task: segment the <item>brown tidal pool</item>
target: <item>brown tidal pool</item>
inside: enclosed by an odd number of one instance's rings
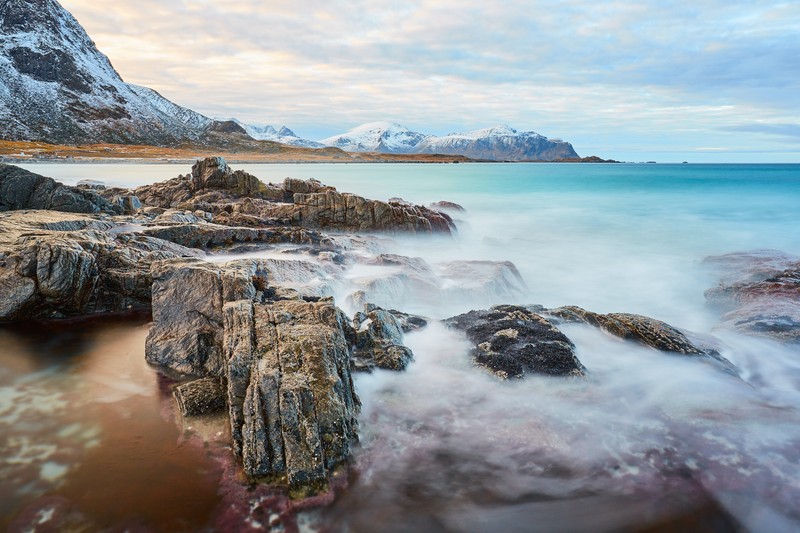
[[[169,380],[144,363],[144,342],[148,329],[149,315],[129,315],[73,321],[40,323],[0,328],[0,479],[0,528],[12,531],[65,529],[86,531],[105,530],[190,531],[205,528],[219,499],[220,464],[212,459],[212,446],[225,447],[225,434],[204,446],[202,441],[185,434],[176,423],[169,390]]]

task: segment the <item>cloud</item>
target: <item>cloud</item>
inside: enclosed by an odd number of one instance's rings
[[[758,133],[771,135],[783,138],[786,141],[795,143],[800,142],[800,124],[772,124],[754,123],[752,124],[744,124],[728,127],[728,131],[752,133]]]
[[[677,143],[691,132],[734,143],[730,128],[745,123],[799,123],[800,65],[800,3],[705,0],[685,1],[509,1],[490,3],[475,0],[343,1],[230,1],[146,0],[113,2],[100,9],[89,0],[64,0],[62,4],[76,16],[127,81],[151,86],[177,102],[213,116],[236,116],[252,122],[287,123],[303,135],[320,138],[369,120],[394,119],[410,127],[439,134],[502,122],[573,141],[581,153],[580,142],[613,156],[615,145],[639,145],[643,134],[653,143]],[[774,141],[773,131],[754,132]]]

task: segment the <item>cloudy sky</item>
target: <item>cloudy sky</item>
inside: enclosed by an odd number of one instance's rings
[[[392,120],[418,131],[437,134],[474,129],[502,123],[572,142],[578,153],[634,161],[800,161],[800,2],[713,0],[668,1],[576,0],[557,1],[413,0],[303,0],[133,0],[60,0],[82,24],[126,81],[152,87],[173,101],[213,117],[236,117],[255,124],[286,124],[304,138],[319,139],[369,121]]]

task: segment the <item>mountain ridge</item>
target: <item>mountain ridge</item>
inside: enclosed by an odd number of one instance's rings
[[[415,132],[395,122],[373,122],[360,125],[342,134],[332,136],[318,142],[352,152],[362,152],[461,155],[475,159],[491,160],[548,161],[579,158],[571,144],[559,139],[550,139],[533,131],[521,132],[505,124],[476,130],[439,136]]]

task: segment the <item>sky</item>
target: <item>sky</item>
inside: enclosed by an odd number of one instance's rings
[[[366,122],[392,120],[416,131],[441,135],[502,124],[571,142],[581,156],[595,155],[627,161],[754,162],[800,162],[800,2],[709,0],[673,1],[566,0],[562,1],[408,0],[303,0],[134,0],[62,0],[127,82],[152,87],[174,102],[215,118],[235,117],[252,124],[286,125],[302,137],[318,140]]]

